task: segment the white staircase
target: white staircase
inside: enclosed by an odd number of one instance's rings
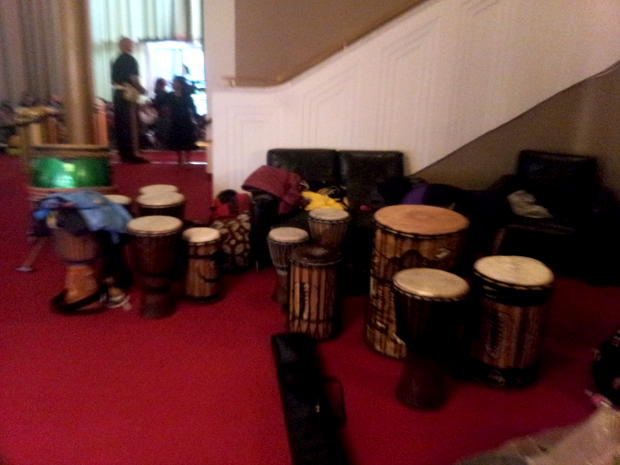
[[[246,177],[265,162],[266,150],[278,147],[314,147],[344,149],[379,149],[404,151],[408,172],[417,171],[435,162],[476,138],[505,123],[559,92],[606,69],[620,59],[620,0],[429,0],[316,67],[285,84],[269,88],[233,88],[213,91],[210,111],[213,118],[212,172],[215,192],[228,188],[239,190]]]

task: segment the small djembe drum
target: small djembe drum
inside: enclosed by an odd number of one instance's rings
[[[268,234],[267,241],[272,261],[276,269],[277,275],[276,284],[272,293],[272,299],[285,307],[288,305],[289,297],[289,279],[290,257],[292,251],[308,242],[309,238],[308,232],[299,228],[287,227],[273,228]]]
[[[153,184],[151,185],[144,186],[139,189],[139,195],[146,195],[163,193],[172,192],[180,192],[176,186],[168,184]]]
[[[341,318],[340,305],[340,296],[338,292],[338,266],[343,258],[342,254],[337,250],[311,244],[297,248],[292,251],[290,258],[290,280],[289,303],[287,330],[294,333],[305,333],[318,340],[331,338],[339,331]]]
[[[222,238],[220,232],[216,229],[205,227],[194,227],[184,231],[182,236],[187,245],[187,263],[185,277],[185,295],[201,302],[215,301],[222,296],[222,279],[220,269],[220,261],[218,256],[221,248]]]
[[[350,216],[348,212],[335,209],[323,208],[319,209],[311,210],[309,214],[308,220],[310,232],[313,242],[327,248],[340,248],[343,241],[350,222]]]
[[[425,268],[404,269],[396,274],[393,279],[394,299],[397,325],[396,329],[398,337],[406,344],[407,355],[402,376],[396,390],[396,396],[404,404],[412,408],[425,410],[438,408],[446,402],[445,379],[447,375],[446,363],[452,359],[458,336],[459,323],[464,313],[462,305],[469,293],[469,286],[465,280],[447,271]]]
[[[397,337],[392,282],[395,273],[403,269],[420,267],[449,270],[456,266],[462,254],[469,222],[463,215],[448,209],[425,205],[397,205],[382,208],[376,212],[374,216],[376,227],[371,263],[370,292],[369,308],[365,315],[364,339],[368,346],[380,353],[395,358],[404,358],[406,353],[405,343]]]
[[[57,255],[66,265],[65,285],[63,291],[52,300],[52,306],[58,312],[70,314],[77,313],[90,313],[103,310],[105,303],[101,282],[100,273],[96,265],[96,261],[100,254],[101,249],[100,238],[95,232],[88,232],[84,234],[77,235],[65,229],[58,227],[53,219],[47,219],[52,233],[54,248]]]
[[[144,293],[141,308],[142,315],[146,318],[159,318],[169,316],[175,312],[175,299],[171,292],[171,286],[177,266],[179,245],[183,223],[180,219],[169,216],[152,215],[133,219],[127,225],[128,232],[132,238],[132,255],[135,269],[140,276]]]
[[[178,192],[160,192],[160,193],[140,195],[136,200],[138,206],[139,216],[159,215],[160,216],[171,216],[183,220],[185,203],[185,196]]]
[[[474,265],[475,316],[470,323],[471,345],[469,370],[473,378],[497,387],[524,386],[534,381],[537,377],[541,340],[549,304],[554,276],[551,270],[541,262],[533,258],[517,256],[489,256],[477,260]]]

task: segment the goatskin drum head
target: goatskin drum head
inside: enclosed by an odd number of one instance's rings
[[[175,192],[160,192],[162,193],[148,194],[142,195],[137,198],[137,201],[140,205],[152,207],[163,207],[181,204],[185,201],[185,197],[181,193]]]
[[[130,220],[127,224],[127,230],[130,232],[140,234],[164,234],[173,232],[180,229],[183,224],[181,220],[175,217],[160,215],[152,215],[137,218]]]
[[[167,184],[154,184],[150,185],[144,186],[139,189],[139,193],[143,195],[160,193],[165,192],[178,192],[178,188],[176,186]]]
[[[112,202],[120,205],[127,206],[131,204],[131,198],[128,197],[123,195],[113,194],[108,194],[110,195],[105,195],[106,198]]]
[[[205,227],[193,227],[195,228],[190,228],[184,231],[182,235],[183,239],[190,243],[207,243],[212,242],[218,240],[221,236],[220,232],[217,229]]]
[[[335,249],[329,249],[313,244],[309,244],[295,249],[291,253],[291,262],[300,264],[306,266],[326,266],[335,264],[339,262],[343,259],[343,256],[339,250]]]
[[[328,208],[322,208],[320,209],[311,210],[309,214],[310,217],[315,219],[327,221],[341,221],[346,219],[349,217],[349,213],[343,210],[332,209]]]
[[[281,227],[270,230],[268,238],[272,240],[277,242],[288,243],[299,243],[308,240],[309,236],[308,232],[304,230],[299,228],[289,227]]]
[[[435,206],[423,205],[395,205],[381,208],[375,213],[374,217],[376,222],[381,225],[391,229],[405,234],[426,235],[441,235],[454,233],[466,229],[469,225],[469,220],[464,216],[452,210]]]
[[[469,291],[469,285],[465,280],[454,274],[442,270],[426,268],[413,268],[399,271],[394,276],[393,280],[394,286],[406,293],[428,298],[449,299],[456,299],[465,296]]]
[[[543,263],[533,258],[520,256],[505,256],[497,255],[495,256],[489,256],[478,259],[474,264],[474,270],[480,275],[495,281],[511,285],[530,287],[545,286],[551,284],[554,278],[553,272]]]

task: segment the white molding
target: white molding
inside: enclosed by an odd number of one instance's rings
[[[264,163],[267,149],[278,147],[317,147],[341,149],[402,150],[405,154],[407,172],[420,170],[483,134],[509,121],[551,96],[607,68],[620,59],[620,0],[555,0],[549,3],[530,0],[429,0],[288,83],[270,88],[239,88],[214,90],[210,111],[213,117],[213,159],[214,193],[226,188],[239,189],[246,177]]]

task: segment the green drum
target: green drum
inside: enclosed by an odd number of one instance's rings
[[[31,148],[30,168],[31,176],[31,186],[35,188],[52,189],[63,189],[88,188],[104,186],[110,186],[111,182],[110,169],[110,152],[108,146],[61,144],[39,145]]]

